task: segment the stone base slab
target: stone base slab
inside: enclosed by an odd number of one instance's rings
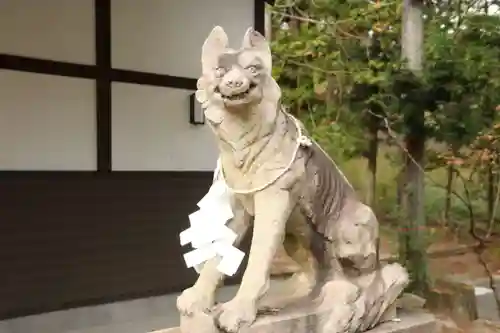
[[[261,316],[250,328],[242,329],[240,333],[309,333],[313,332],[311,325],[314,326],[314,319],[315,315],[311,313],[285,313],[281,314]],[[383,323],[368,332],[373,333],[437,333],[437,322],[434,315],[424,312],[403,312],[398,314],[398,321],[395,321]],[[203,315],[197,318],[190,318],[183,326],[187,332],[181,332],[180,327],[165,329],[148,333],[219,333],[219,331],[213,327],[213,322],[211,317],[207,315]]]

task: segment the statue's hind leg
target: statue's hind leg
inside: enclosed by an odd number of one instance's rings
[[[286,235],[284,241],[284,248],[289,257],[296,263],[299,269],[289,277],[281,279],[277,278],[270,281],[269,289],[259,302],[259,310],[277,309],[281,308],[293,302],[301,299],[309,295],[317,282],[317,262],[310,249],[309,243],[310,239],[307,233],[302,233],[296,219],[295,223],[291,221]]]

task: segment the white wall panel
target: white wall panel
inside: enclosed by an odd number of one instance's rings
[[[149,0],[145,1],[131,0],[112,0],[112,63],[114,67],[126,69],[196,78],[200,75],[201,68],[200,63],[201,46],[206,37],[215,25],[220,25],[225,29],[233,46],[239,47],[244,33],[248,27],[253,26],[254,0],[185,0],[181,1],[167,0]]]
[[[96,170],[96,147],[95,83],[91,80],[0,70],[0,170]]]
[[[113,170],[143,170],[190,171],[213,170],[216,164],[217,150],[213,136],[207,125],[190,125],[189,120],[189,91],[168,88],[119,83],[113,83],[112,92],[112,164]]]
[[[94,64],[94,0],[0,0],[0,53],[19,55],[31,57],[62,61],[90,64]]]

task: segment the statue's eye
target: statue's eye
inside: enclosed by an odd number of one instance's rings
[[[215,70],[216,76],[218,77],[222,77],[225,73],[226,72],[225,68],[221,67],[217,67]]]
[[[248,70],[252,73],[254,74],[257,73],[258,69],[257,66],[253,65],[249,66],[248,65],[247,70]]]

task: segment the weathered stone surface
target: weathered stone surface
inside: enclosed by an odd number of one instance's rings
[[[280,245],[275,256],[274,257],[271,269],[271,275],[278,276],[292,274],[300,271],[300,266],[295,262],[291,258],[286,252],[283,246],[284,245]]]
[[[464,333],[464,330],[457,325],[452,319],[446,316],[438,316],[436,317],[437,323],[437,332],[440,333]]]
[[[491,288],[483,287],[475,287],[475,292],[477,308],[478,318],[488,320],[499,321],[500,317],[498,311],[494,292]]]
[[[435,282],[435,289],[433,289],[429,295],[427,305],[428,308],[436,312],[443,313],[450,316],[452,319],[460,325],[464,323],[471,322],[478,318],[475,292],[473,286],[467,283],[446,277],[446,278],[437,279]]]
[[[426,302],[426,300],[420,296],[409,293],[404,293],[396,302],[397,308],[402,309],[409,311],[414,310],[421,309],[425,306]]]
[[[492,288],[490,278],[488,277],[476,279],[472,279],[466,275],[455,275],[445,278],[448,280],[455,281],[459,281],[470,286],[474,289],[475,299],[478,319],[483,319],[493,321],[500,321],[500,316],[498,312],[494,292]],[[493,283],[496,290],[500,290],[500,276],[496,275],[493,275]]]
[[[278,332],[289,333],[314,333],[315,321],[315,314],[311,313],[302,313],[293,312],[286,314],[264,316],[260,318],[249,328],[240,330],[241,333],[274,333]],[[372,333],[452,333],[452,331],[438,331],[436,318],[431,314],[423,312],[416,312],[414,313],[402,313],[399,317],[400,321],[386,322],[367,332]],[[196,318],[191,318],[191,323],[184,322],[185,331],[181,331],[180,327],[151,332],[149,333],[221,333],[215,327],[210,316],[206,315],[200,315]],[[192,328],[192,330],[187,329]]]
[[[379,326],[367,332],[370,333],[440,333],[437,331],[436,320],[433,314],[423,312],[418,313],[409,313],[403,314],[398,318],[402,321],[398,322],[391,322],[383,323]]]
[[[487,320],[477,320],[472,323],[471,327],[467,330],[467,333],[500,333],[500,325],[499,323],[495,323]]]

